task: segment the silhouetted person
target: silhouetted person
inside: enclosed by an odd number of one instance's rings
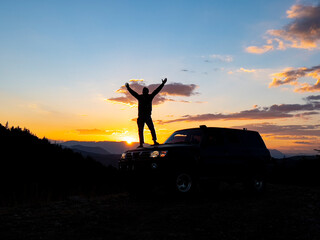
[[[127,82],[125,85],[127,89],[138,101],[138,117],[137,122],[139,133],[139,139],[140,143],[139,147],[143,147],[144,139],[144,133],[143,135],[144,128],[144,124],[146,123],[151,132],[152,137],[155,145],[158,145],[156,134],[151,116],[152,108],[152,101],[155,96],[159,93],[167,81],[167,78],[166,78],[162,80],[162,84],[150,94],[149,93],[149,89],[145,87],[144,87],[141,95],[136,92],[130,88],[129,84]]]

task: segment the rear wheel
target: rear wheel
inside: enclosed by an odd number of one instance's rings
[[[259,194],[263,193],[266,189],[266,181],[264,176],[260,175],[255,175],[249,178],[245,181],[245,186],[246,188],[250,193]]]

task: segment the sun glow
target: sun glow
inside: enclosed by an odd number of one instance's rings
[[[136,141],[135,138],[128,136],[127,136],[123,138],[123,141],[125,141],[129,144],[130,144]]]

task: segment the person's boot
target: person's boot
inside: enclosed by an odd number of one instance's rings
[[[143,143],[139,143],[141,144],[136,148],[143,148]]]
[[[159,145],[159,144],[155,139],[154,141],[154,145]]]

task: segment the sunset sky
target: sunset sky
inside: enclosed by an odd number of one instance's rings
[[[143,86],[155,89],[164,77],[168,78],[168,82],[153,102],[153,118],[159,141],[163,142],[173,131],[184,128],[197,127],[203,124],[214,127],[246,128],[259,131],[265,140],[267,147],[285,152],[304,153],[315,153],[314,148],[320,148],[320,1],[271,0],[267,1],[193,0],[175,0],[149,1],[145,0],[89,1],[65,1],[1,0],[0,8],[0,124],[5,125],[25,127],[38,136],[56,140],[109,141],[138,140],[136,120],[137,116],[137,102],[127,92],[123,84],[127,82],[140,93]],[[152,142],[149,129],[145,132],[146,142]]]

